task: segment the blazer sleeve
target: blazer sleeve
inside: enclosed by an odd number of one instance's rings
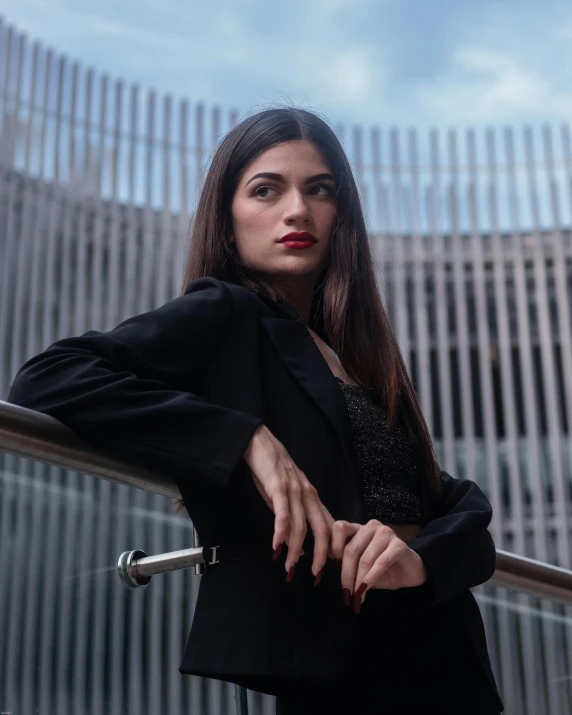
[[[441,470],[443,487],[435,517],[427,523],[418,536],[408,542],[408,546],[419,554],[426,566],[428,577],[426,584],[417,588],[421,603],[431,605],[452,597],[464,591],[487,581],[494,573],[496,565],[496,549],[488,527],[492,517],[492,507],[486,496],[475,482],[468,480],[458,480]]]
[[[89,331],[80,336],[59,340],[23,365],[15,377],[8,396],[8,401],[52,416],[68,426],[91,446],[117,453],[178,478],[195,478],[209,484],[227,487],[256,428],[262,421],[254,416],[209,402],[192,391],[222,338],[233,307],[232,291],[221,281],[207,277],[191,281],[185,295],[174,299],[158,308],[126,320],[108,332]]]

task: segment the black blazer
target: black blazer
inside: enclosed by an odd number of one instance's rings
[[[8,401],[51,415],[66,424],[91,445],[173,475],[204,546],[221,545],[219,563],[204,568],[195,615],[179,671],[241,684],[273,695],[287,679],[335,683],[370,668],[387,704],[410,705],[449,700],[465,712],[479,701],[493,713],[502,708],[489,662],[481,615],[470,588],[488,580],[495,570],[495,549],[488,527],[493,513],[489,502],[475,482],[458,480],[441,471],[444,487],[441,499],[433,498],[424,478],[424,529],[408,545],[422,557],[429,575],[428,583],[416,588],[369,591],[359,615],[342,604],[339,572],[329,559],[320,585],[314,589],[311,571],[312,535],[309,531],[293,582],[285,584],[284,553],[277,562],[271,560],[274,516],[257,490],[242,455],[257,426],[263,421],[284,445],[335,518],[365,524],[364,506],[355,470],[349,418],[343,393],[298,314],[288,302],[273,300],[266,294],[205,276],[190,283],[185,294],[156,309],[128,319],[109,332],[88,331],[81,336],[59,340],[24,364],[13,381]]]

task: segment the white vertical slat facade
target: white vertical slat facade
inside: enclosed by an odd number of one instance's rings
[[[494,507],[493,534],[499,547],[570,568],[572,499],[572,156],[569,127],[521,128],[428,132],[335,127],[354,167],[366,215],[382,293],[437,448],[441,467],[458,477],[475,479],[486,491]],[[239,120],[239,115],[133,87],[72,62],[2,23],[0,39],[0,399],[4,399],[19,365],[57,339],[94,329],[107,330],[128,317],[162,304],[179,294],[190,224],[207,163],[221,137]],[[193,570],[159,577],[146,589],[127,594],[117,579],[114,565],[120,552],[137,546],[152,554],[192,544],[192,523],[173,512],[170,500],[82,475],[0,454],[0,573],[11,575],[0,583],[0,687],[2,709],[15,712],[134,713],[233,713],[235,691],[228,684],[179,675],[178,666],[189,630],[199,582]],[[509,714],[568,713],[572,708],[572,609],[486,585],[478,590],[494,666]],[[272,698],[249,692],[251,713],[273,713]]]

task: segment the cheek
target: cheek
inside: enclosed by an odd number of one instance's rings
[[[263,212],[256,205],[248,204],[241,205],[239,202],[233,208],[233,221],[235,225],[245,227],[251,230],[261,227],[268,221],[268,216]]]
[[[275,235],[276,229],[276,220],[267,213],[262,213],[259,211],[245,211],[238,216],[234,223],[235,236],[247,251],[249,247],[254,246],[259,250],[263,249],[268,242],[269,238]]]
[[[320,220],[323,224],[328,226],[331,229],[334,223],[336,215],[336,207],[329,205],[331,206],[324,206],[320,214]]]
[[[236,202],[232,208],[233,233],[236,247],[243,259],[251,261],[259,254],[265,245],[261,238],[266,237],[272,225],[260,210],[247,204],[243,204]]]

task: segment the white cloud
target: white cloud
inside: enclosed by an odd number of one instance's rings
[[[335,121],[369,124],[448,125],[566,119],[572,115],[572,87],[568,69],[572,64],[572,12],[567,19],[539,8],[534,13],[514,15],[512,2],[491,4],[492,0],[470,1],[454,15],[442,14],[426,32],[437,50],[426,59],[426,46],[409,42],[392,33],[383,13],[410,12],[411,4],[385,0],[295,0],[278,8],[251,0],[229,0],[206,4],[164,0],[160,7],[154,0],[127,0],[118,6],[109,0],[94,5],[83,0],[0,0],[0,10],[27,34],[103,72],[180,96],[246,112],[260,103],[284,99],[319,109]],[[405,57],[409,64],[406,76],[401,75]],[[435,13],[445,8],[436,0]]]
[[[553,79],[533,68],[529,68],[513,56],[481,46],[471,45],[458,49],[447,72],[435,81],[424,85],[417,89],[415,98],[420,110],[424,109],[427,114],[436,119],[440,116],[450,124],[473,122],[494,122],[528,118],[541,112],[545,116],[570,114],[572,110],[572,100],[553,90]]]
[[[337,76],[335,79],[339,91],[343,93],[347,99],[354,101],[366,101],[374,86],[374,79],[372,76],[372,67],[367,53],[360,50],[348,51],[344,52],[337,58],[336,63]]]

